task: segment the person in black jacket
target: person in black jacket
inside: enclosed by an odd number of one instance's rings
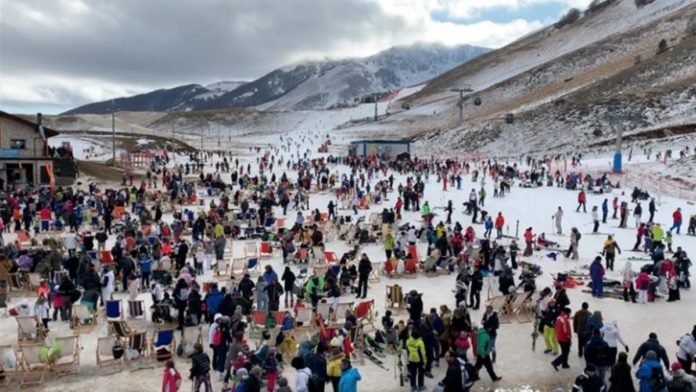
[[[659,342],[656,333],[652,332],[649,335],[649,339],[640,345],[634,357],[632,362],[634,366],[641,360],[642,360],[648,351],[654,351],[657,355],[659,359],[661,359],[666,369],[669,369],[669,360],[666,351],[663,346]]]
[[[445,359],[448,364],[448,366],[445,377],[439,384],[444,387],[443,392],[459,392],[464,390],[464,386],[462,384],[462,369],[457,358],[455,353],[449,349],[445,355]]]
[[[597,376],[604,384],[606,369],[609,359],[609,347],[602,337],[599,329],[595,328],[592,332],[592,336],[586,345],[584,351],[585,358],[587,365],[592,365],[597,372]]]
[[[271,284],[265,286],[264,290],[266,293],[269,301],[268,310],[271,311],[279,311],[279,302],[280,298],[283,293],[283,289],[279,282],[278,282],[277,278],[273,278]]]
[[[357,294],[356,298],[360,298],[362,294],[362,299],[366,298],[367,292],[367,285],[370,274],[372,270],[372,265],[367,255],[363,253],[358,266],[358,283]]]
[[[201,388],[204,384],[206,392],[212,392],[212,387],[210,379],[210,357],[203,351],[203,347],[199,342],[194,345],[193,353],[190,357],[192,364],[189,377],[193,382],[193,392],[199,392]]]
[[[421,296],[416,290],[411,290],[406,300],[408,304],[409,319],[417,324],[421,317],[423,312],[423,307],[424,307]]]
[[[627,353],[621,352],[618,356],[618,361],[612,367],[611,374],[609,378],[610,385],[609,392],[635,392],[634,382],[632,376],[631,367],[628,363],[628,358]]]
[[[587,365],[585,368],[584,373],[578,376],[575,381],[572,388],[572,392],[602,392],[607,391],[603,381],[598,377],[596,369],[593,365]]]
[[[203,304],[201,296],[198,290],[199,290],[198,286],[193,282],[188,295],[188,314],[191,318],[193,325],[199,325],[202,319],[201,316],[202,304]]]
[[[294,287],[296,279],[295,275],[292,271],[289,266],[286,266],[285,270],[281,278],[284,283],[283,287],[285,291],[285,307],[288,308],[287,306],[294,307]],[[290,305],[288,305],[288,299],[290,299]]]
[[[476,266],[472,275],[471,276],[471,285],[469,303],[474,310],[478,310],[480,305],[480,295],[483,285],[483,276],[480,270],[480,266]]]
[[[250,279],[250,274],[246,273],[239,283],[237,287],[243,297],[247,300],[251,300],[252,298],[255,287],[255,283]]]
[[[184,267],[188,253],[188,246],[185,240],[181,240],[181,241],[178,246],[178,250],[176,256],[177,271],[182,269]]]

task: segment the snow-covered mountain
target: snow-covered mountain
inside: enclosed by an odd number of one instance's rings
[[[161,89],[129,97],[118,98],[113,100],[113,107],[118,111],[148,112],[153,111],[182,111],[192,110],[231,91],[247,83],[240,81],[222,81],[206,85],[192,84],[180,86],[168,89]],[[112,109],[112,100],[108,100],[84,105],[66,112],[63,114],[101,114],[110,113]]]
[[[307,109],[322,109],[339,106],[351,106],[374,94],[385,94],[397,89],[427,81],[489,50],[484,48],[467,45],[449,47],[437,44],[416,44],[411,46],[393,47],[369,57],[309,62],[289,66],[277,69],[252,82],[218,82],[205,86],[194,84],[158,90],[143,94],[114,100],[116,109],[120,111],[184,111],[256,106],[280,110]],[[105,101],[85,105],[69,111],[64,114],[105,113],[111,112],[111,101]]]
[[[206,102],[205,109],[219,109],[227,107],[252,106],[260,106],[266,109],[282,110],[321,109],[340,106],[352,106],[373,94],[381,94],[429,80],[440,74],[484,53],[490,49],[466,45],[450,47],[437,44],[414,44],[416,45],[394,47],[365,58],[355,58],[332,61],[309,62],[281,68],[220,97],[217,100]]]

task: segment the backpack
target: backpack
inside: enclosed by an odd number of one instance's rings
[[[308,380],[307,386],[308,388],[308,392],[320,392],[322,389],[324,383],[320,378],[319,376],[315,374],[311,374]]]
[[[107,277],[106,275],[102,277],[101,287],[106,287],[108,286],[109,280],[108,275]]]
[[[577,232],[576,235],[576,243],[578,240],[579,242],[582,236],[580,232]]]
[[[221,345],[222,341],[222,332],[219,328],[214,332],[211,344],[216,347]]]
[[[666,382],[661,366],[656,368],[652,368],[651,374],[648,383],[651,389],[655,391],[661,391],[666,388]]]
[[[687,381],[682,377],[680,378],[672,378],[667,385],[667,392],[692,392],[693,390],[691,383]]]

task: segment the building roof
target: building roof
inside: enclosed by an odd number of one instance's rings
[[[7,118],[11,120],[15,121],[27,126],[32,127],[34,131],[38,133],[38,124],[34,122],[28,120],[22,117],[11,114],[0,110],[0,117]],[[46,138],[58,135],[59,132],[49,127],[43,126],[44,132]]]
[[[408,140],[402,139],[400,140],[360,140],[351,142],[351,144],[369,143],[390,144],[407,144],[411,142]]]

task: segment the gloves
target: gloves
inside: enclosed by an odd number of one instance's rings
[[[628,355],[629,351],[629,347],[627,346],[625,346],[625,351]]]

